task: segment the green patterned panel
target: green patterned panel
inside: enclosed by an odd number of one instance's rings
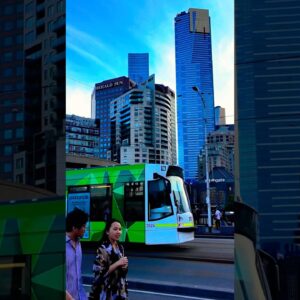
[[[35,201],[20,201],[13,203],[0,203],[0,255],[8,256],[23,255],[30,258],[31,298],[32,300],[39,299],[65,299],[65,272],[64,268],[65,258],[65,201],[63,197],[60,199],[39,199]]]
[[[109,184],[113,186],[112,197],[112,217],[120,221],[123,229],[122,235],[120,239],[122,241],[129,240],[133,242],[145,242],[145,227],[144,222],[137,222],[129,226],[135,226],[130,230],[126,226],[123,216],[124,212],[124,184],[128,182],[145,181],[145,164],[138,164],[136,165],[122,165],[111,167],[95,168],[75,170],[71,170],[67,171],[66,182],[66,189],[69,186],[90,185],[101,184]],[[98,241],[102,235],[104,226],[104,222],[91,222],[90,227],[90,239],[81,241]]]
[[[127,232],[128,236],[128,242],[141,243],[145,243],[145,222],[135,222],[128,228]]]

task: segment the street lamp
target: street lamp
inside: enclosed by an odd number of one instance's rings
[[[197,86],[193,86],[192,89],[199,94],[200,97],[202,101],[204,110],[204,137],[205,153],[205,157],[206,177],[206,201],[208,213],[208,229],[210,233],[212,228],[211,219],[211,212],[210,193],[209,173],[208,160],[208,156],[207,141],[207,123],[206,106],[205,101],[203,95],[205,94],[200,92]]]

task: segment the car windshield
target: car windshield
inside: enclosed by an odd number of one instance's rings
[[[183,180],[179,177],[175,176],[171,176],[167,177],[170,181],[171,182],[172,192],[174,196],[175,204],[176,202],[178,203],[177,208],[178,206],[178,213],[183,213],[190,212],[189,202],[186,190],[184,184]]]

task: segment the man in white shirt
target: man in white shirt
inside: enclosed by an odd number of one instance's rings
[[[215,217],[216,229],[219,229],[220,227],[220,222],[222,215],[221,211],[217,208],[215,212],[214,217]]]

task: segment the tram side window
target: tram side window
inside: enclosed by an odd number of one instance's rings
[[[145,217],[144,208],[144,182],[127,182],[129,183],[125,183],[124,192],[124,205],[125,221],[144,221]]]
[[[149,221],[157,220],[160,219],[164,218],[173,214],[173,212],[170,195],[168,191],[167,190],[166,184],[164,179],[156,179],[158,180],[149,181],[148,184],[148,194],[149,206],[148,215]]]
[[[19,299],[30,300],[30,272],[29,257],[25,256],[13,256],[11,257],[0,257],[0,299],[6,300],[13,299]]]
[[[90,186],[90,220],[93,221],[106,221],[110,219],[111,219],[112,211],[112,186],[110,185],[99,185],[95,186]]]

